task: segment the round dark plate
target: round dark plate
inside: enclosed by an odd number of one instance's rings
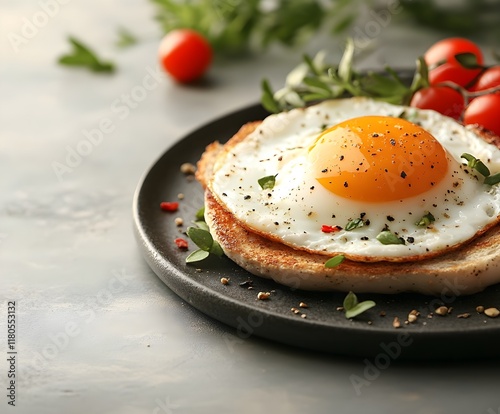
[[[207,144],[215,140],[226,141],[246,122],[262,119],[268,114],[260,105],[253,105],[213,121],[182,138],[159,158],[141,180],[136,191],[133,209],[136,237],[143,254],[149,265],[165,284],[183,299],[202,312],[235,328],[234,334],[228,334],[225,338],[229,346],[233,346],[253,335],[313,350],[372,358],[372,364],[383,366],[394,359],[444,359],[490,357],[500,356],[500,318],[492,319],[475,311],[477,305],[500,307],[500,285],[493,286],[478,294],[462,297],[455,295],[453,285],[440,297],[431,297],[415,294],[382,295],[378,294],[360,294],[359,300],[373,299],[378,305],[352,320],[348,320],[337,307],[342,305],[345,293],[308,292],[290,289],[268,280],[253,276],[226,258],[210,257],[202,262],[186,265],[185,259],[189,252],[181,251],[174,243],[175,238],[184,236],[181,232],[194,220],[196,211],[203,205],[203,191],[198,183],[180,172],[180,165],[185,162],[196,163]],[[160,210],[160,201],[177,201],[179,192],[185,195],[177,212],[170,213]],[[441,305],[452,307],[451,313],[445,316],[435,315],[434,310]],[[415,309],[421,313],[416,323],[406,323],[409,312]],[[259,291],[272,293],[270,300],[256,300]],[[180,228],[173,222],[176,217],[184,218],[184,226]],[[398,330],[392,325],[396,316],[402,326]],[[223,285],[220,280],[223,276],[231,280],[228,285]],[[298,307],[301,302],[308,304],[307,308]],[[470,314],[468,318],[457,317],[465,313]],[[297,308],[300,313],[293,313],[290,308]]]

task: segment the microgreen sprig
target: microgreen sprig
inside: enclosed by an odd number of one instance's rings
[[[479,159],[468,153],[462,153],[461,158],[467,159],[467,165],[471,168],[475,170],[485,177],[484,180],[484,184],[490,185],[494,185],[500,183],[500,172],[492,175],[488,167]]]
[[[187,236],[197,245],[199,249],[193,252],[188,256],[186,258],[186,263],[191,263],[203,260],[211,254],[221,257],[224,253],[220,245],[211,235],[207,225],[204,221],[198,221],[194,223],[198,226],[196,227],[192,226],[187,228]]]
[[[345,313],[345,317],[348,319],[354,318],[362,313],[377,305],[374,301],[370,300],[359,302],[357,297],[351,290],[345,298],[343,302],[343,306]]]

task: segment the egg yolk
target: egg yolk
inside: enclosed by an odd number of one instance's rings
[[[308,156],[313,175],[319,183],[331,192],[342,197],[365,202],[384,202],[409,198],[430,190],[444,178],[448,169],[448,161],[445,150],[433,136],[422,128],[404,119],[381,116],[363,116],[342,122],[324,131],[309,150]]]

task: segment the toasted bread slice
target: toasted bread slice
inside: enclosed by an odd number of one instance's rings
[[[217,143],[213,143],[207,149],[198,163],[197,178],[205,189],[205,217],[214,238],[218,241],[229,258],[252,274],[274,280],[279,283],[295,289],[326,291],[346,291],[382,293],[418,292],[424,294],[456,296],[478,292],[489,286],[500,282],[500,225],[495,226],[482,235],[457,249],[434,258],[403,263],[391,262],[367,263],[345,260],[339,266],[332,268],[325,268],[325,256],[299,250],[268,239],[241,226],[231,213],[219,204],[206,186],[219,153],[228,149]],[[243,126],[231,140],[231,145],[242,140],[258,126],[261,122],[253,122]],[[500,141],[492,135],[483,132],[485,139],[500,147]]]

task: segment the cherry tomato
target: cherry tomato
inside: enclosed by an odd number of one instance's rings
[[[478,79],[471,89],[473,91],[481,91],[489,89],[495,87],[500,87],[500,66],[493,66],[495,67],[488,68]]]
[[[464,87],[468,86],[479,74],[482,69],[467,69],[460,64],[454,56],[462,53],[471,53],[475,55],[478,64],[482,65],[484,60],[480,48],[470,40],[462,38],[448,38],[440,41],[431,46],[423,56],[428,66],[432,68],[429,72],[429,78],[431,85],[447,81],[453,82]]]
[[[483,56],[481,50],[477,45],[468,39],[455,37],[457,38],[448,38],[437,42],[427,50],[424,56],[427,65],[431,66],[446,62],[451,63],[456,65],[460,65],[455,58],[455,54],[466,53],[471,53],[475,55],[478,63],[482,65],[483,63]]]
[[[431,86],[419,90],[414,94],[410,102],[410,106],[422,109],[432,109],[444,115],[451,117],[455,119],[459,119],[464,109],[464,98],[461,93],[451,88],[444,86]]]
[[[464,124],[478,124],[483,127],[500,136],[500,117],[498,113],[498,108],[500,108],[500,94],[489,94],[475,98],[466,108],[464,114]]]
[[[189,83],[201,77],[209,67],[212,60],[213,51],[210,45],[205,38],[195,31],[188,29],[177,29],[170,32],[163,38],[160,44],[158,53],[160,61],[164,69],[177,81],[183,83]]]
[[[429,71],[429,81],[431,85],[436,85],[443,82],[452,82],[463,87],[468,86],[480,73],[482,69],[469,69],[450,63],[445,63]]]

